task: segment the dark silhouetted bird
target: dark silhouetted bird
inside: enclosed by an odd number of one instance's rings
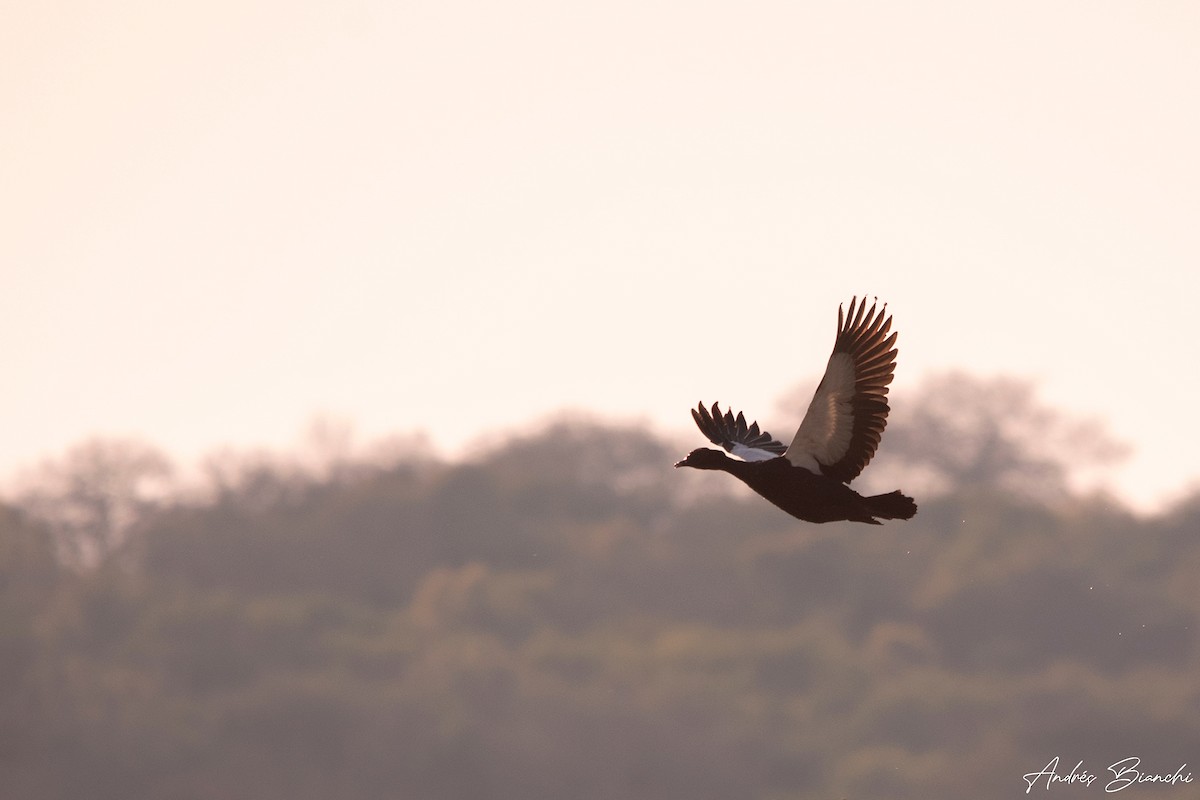
[[[910,519],[918,509],[913,499],[898,491],[865,497],[846,485],[860,474],[876,451],[890,411],[886,395],[894,374],[897,334],[889,334],[892,320],[884,307],[878,312],[853,298],[845,315],[839,305],[838,330],[832,355],[802,423],[788,448],[759,428],[757,422],[747,425],[743,413],[722,412],[714,402],[711,413],[702,403],[692,413],[697,425],[708,439],[737,457],[731,458],[721,451],[707,448],[696,449],[674,466],[729,472],[784,511],[802,520],[817,523],[846,520],[880,525],[879,519]]]

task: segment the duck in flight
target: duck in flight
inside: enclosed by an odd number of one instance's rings
[[[731,454],[708,448],[696,449],[674,466],[729,472],[785,512],[802,520],[817,523],[845,520],[878,525],[881,519],[911,519],[918,509],[913,499],[898,491],[865,497],[846,485],[860,474],[876,452],[889,413],[887,394],[895,369],[897,333],[889,334],[892,318],[886,315],[886,303],[877,313],[875,303],[868,309],[854,297],[845,316],[839,305],[837,338],[825,372],[791,445],[786,447],[754,422],[748,426],[743,413],[722,412],[715,402],[710,412],[702,403],[691,413],[698,427],[709,440]]]

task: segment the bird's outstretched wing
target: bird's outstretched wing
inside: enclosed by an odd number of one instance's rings
[[[735,418],[731,411],[721,412],[717,403],[713,403],[711,415],[702,403],[691,412],[696,424],[709,441],[722,447],[732,454],[748,461],[759,461],[777,457],[784,454],[786,447],[765,431],[760,431],[757,421],[748,425],[743,414],[739,412]]]
[[[839,305],[838,332],[826,370],[794,439],[785,454],[792,463],[847,483],[859,475],[875,453],[889,413],[887,392],[893,377],[897,352],[894,346],[898,334],[888,335],[892,320],[886,313],[886,303],[877,314],[875,304],[868,310],[854,298],[845,317]]]

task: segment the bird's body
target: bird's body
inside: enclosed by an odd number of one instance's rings
[[[910,519],[918,510],[914,501],[898,491],[865,497],[846,485],[864,469],[876,450],[888,416],[887,390],[894,374],[896,334],[887,335],[892,321],[872,306],[869,312],[854,299],[845,318],[839,308],[838,335],[824,376],[791,445],[786,448],[754,423],[747,425],[743,414],[722,413],[715,402],[711,413],[701,404],[691,415],[709,440],[738,457],[730,458],[722,451],[705,448],[697,449],[675,465],[728,472],[787,513],[802,520],[818,523],[842,520],[879,524],[879,519]]]
[[[865,497],[839,481],[794,465],[786,458],[781,456],[759,461],[745,461],[729,458],[719,451],[702,447],[676,466],[725,471],[740,479],[756,492],[787,513],[802,520],[815,523],[843,520],[880,524],[878,519],[910,518],[917,511],[913,501],[898,492],[882,495]]]

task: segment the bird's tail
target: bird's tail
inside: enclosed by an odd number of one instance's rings
[[[911,519],[917,512],[917,506],[914,500],[897,490],[890,493],[866,497],[866,502],[871,515],[884,519]]]

